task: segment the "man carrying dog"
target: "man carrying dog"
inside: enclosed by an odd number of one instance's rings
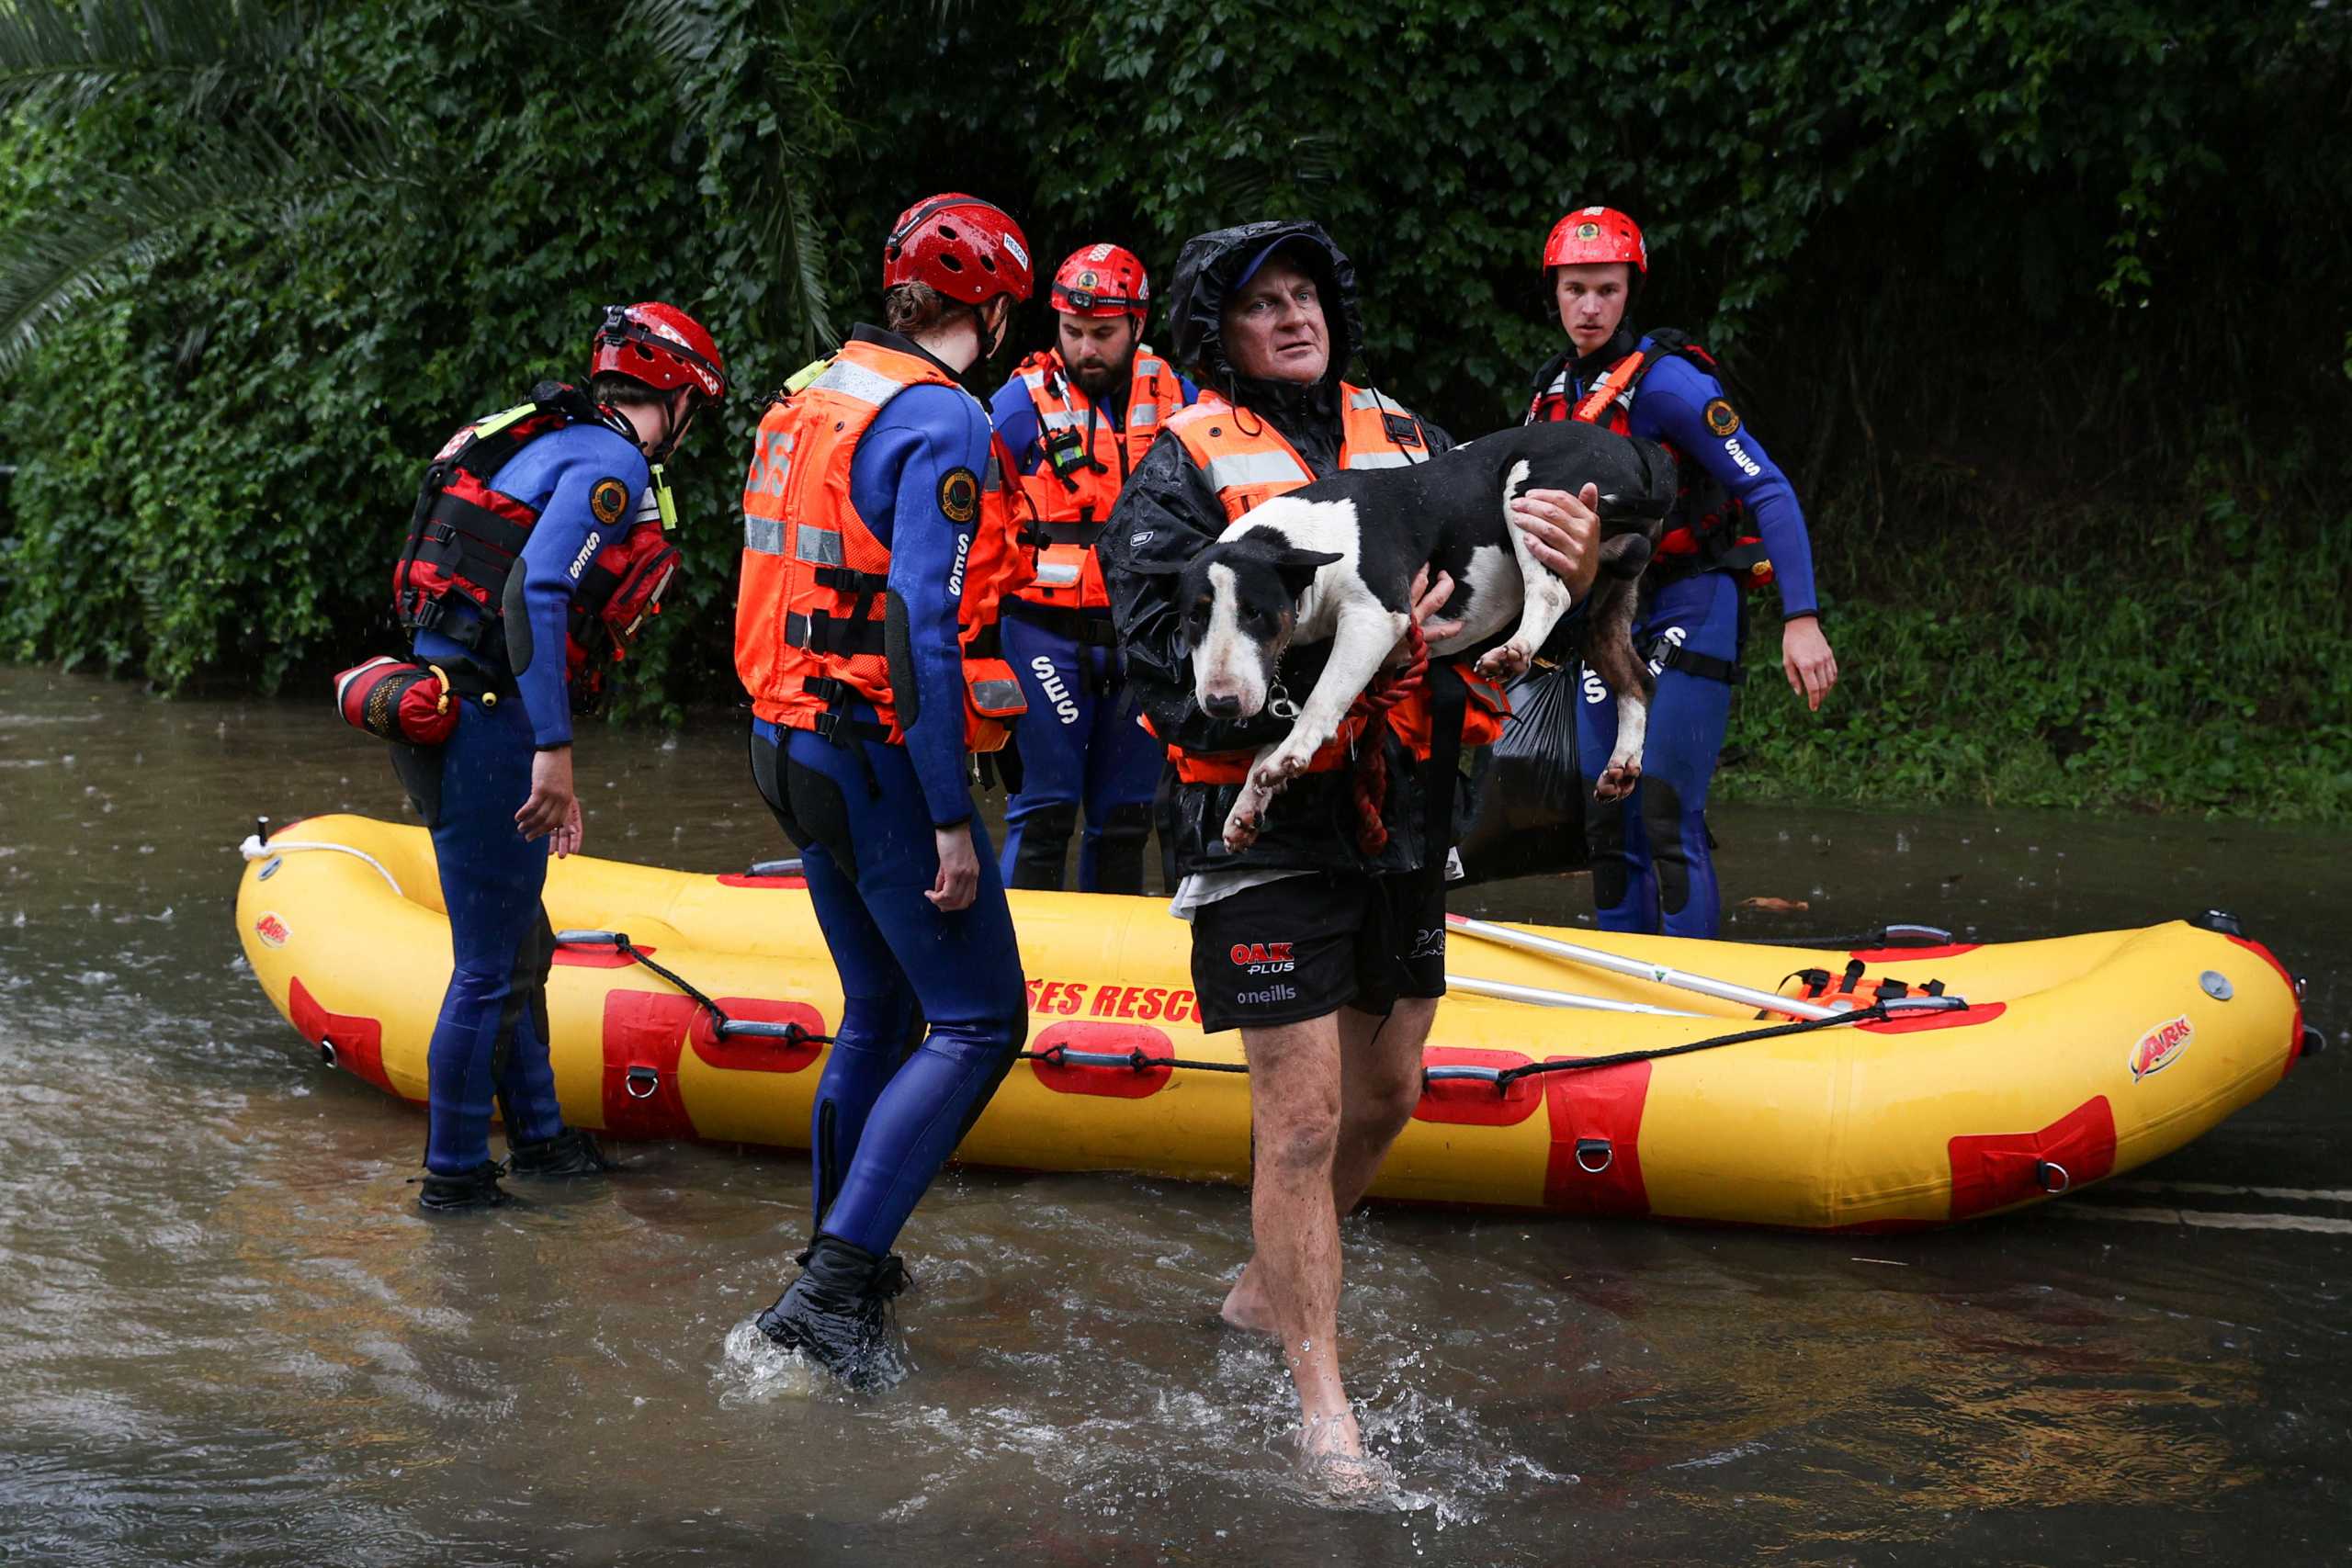
[[[1255,505],[1337,471],[1411,465],[1452,445],[1444,434],[1342,372],[1363,340],[1351,264],[1317,224],[1266,220],[1194,237],[1180,254],[1170,298],[1175,356],[1220,396],[1177,414],[1128,481],[1100,549],[1132,687],[1178,771],[1175,914],[1193,921],[1193,970],[1205,1030],[1240,1029],[1250,1067],[1255,1154],[1252,1218],[1257,1252],[1223,1303],[1227,1323],[1279,1336],[1302,1407],[1304,1452],[1312,1461],[1362,1469],[1363,1441],[1340,1380],[1335,1336],[1340,1267],[1337,1222],[1363,1194],[1421,1094],[1421,1050],[1445,983],[1442,885],[1453,763],[1461,745],[1489,741],[1499,728],[1499,695],[1448,668],[1395,670],[1374,687],[1385,706],[1353,759],[1344,744],[1328,748],[1273,802],[1253,843],[1227,853],[1221,830],[1255,750],[1283,738],[1297,710],[1279,696],[1250,719],[1214,719],[1198,708],[1174,575],[1129,570],[1136,563],[1188,559]],[[1533,491],[1516,505],[1580,600],[1593,579],[1593,514],[1563,491]],[[1293,649],[1283,669],[1287,691],[1311,690],[1329,644]],[[1432,637],[1451,583],[1442,577],[1416,595],[1415,618]]]
[[[1675,331],[1637,334],[1626,321],[1647,266],[1642,232],[1626,214],[1597,205],[1567,213],[1550,232],[1543,260],[1569,346],[1538,371],[1528,423],[1577,419],[1663,443],[1680,465],[1682,492],[1644,582],[1634,631],[1635,649],[1657,674],[1638,784],[1625,801],[1595,806],[1586,819],[1594,899],[1602,929],[1712,939],[1719,933],[1719,896],[1703,809],[1726,729],[1747,621],[1741,593],[1776,581],[1783,616],[1782,669],[1790,687],[1816,711],[1838,677],[1835,657],[1820,627],[1808,531],[1792,487],[1728,397],[1710,355]],[[1616,743],[1617,706],[1602,682],[1588,671],[1578,708],[1577,755],[1589,789]]]
[[[1018,736],[1021,784],[1007,803],[1002,876],[1009,888],[1061,889],[1069,841],[1082,805],[1086,816],[1077,874],[1080,891],[1139,894],[1153,796],[1162,770],[1162,749],[1139,724],[1125,685],[1095,545],[1129,474],[1147,453],[1165,420],[1197,399],[1197,389],[1140,342],[1151,294],[1141,259],[1122,246],[1098,243],[1072,253],[1055,273],[1049,298],[1057,318],[1057,344],[1024,359],[991,401],[991,415],[1035,516],[1027,527],[1036,556],[1035,581],[1006,601],[1001,624],[1005,653],[1024,688],[1029,712]]]

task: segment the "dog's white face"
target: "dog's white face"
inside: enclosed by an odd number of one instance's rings
[[[1274,678],[1274,670],[1295,618],[1295,604],[1285,599],[1277,608],[1246,596],[1236,567],[1219,561],[1206,566],[1207,621],[1192,647],[1196,699],[1203,711],[1217,717],[1251,718],[1263,710]]]
[[[1262,712],[1270,700],[1281,658],[1299,623],[1299,603],[1322,566],[1341,559],[1334,553],[1300,550],[1270,533],[1219,540],[1182,566],[1177,601],[1195,681],[1195,699],[1204,713],[1219,719],[1247,719]]]

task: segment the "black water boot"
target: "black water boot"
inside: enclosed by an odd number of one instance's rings
[[[456,1175],[428,1174],[423,1178],[417,1201],[419,1207],[430,1214],[496,1207],[508,1201],[508,1196],[498,1183],[504,1168],[495,1161],[485,1161],[469,1170]]]
[[[853,1390],[870,1393],[899,1382],[906,1369],[891,1342],[889,1303],[907,1285],[906,1270],[896,1255],[882,1258],[839,1238],[820,1234],[800,1258],[802,1272],[774,1305],[758,1315],[755,1326],[777,1346],[801,1352]]]
[[[605,1153],[591,1133],[568,1126],[554,1136],[538,1142],[511,1145],[509,1168],[514,1176],[545,1179],[563,1179],[602,1175],[620,1168],[619,1163]]]

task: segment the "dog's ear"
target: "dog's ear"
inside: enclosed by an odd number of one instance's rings
[[[1272,563],[1286,591],[1294,600],[1303,595],[1311,584],[1316,574],[1324,566],[1340,561],[1345,558],[1337,553],[1290,548],[1286,548],[1275,557]]]
[[[1618,581],[1630,581],[1639,577],[1653,556],[1653,546],[1646,534],[1630,533],[1617,536],[1605,541],[1598,552],[1600,570]]]

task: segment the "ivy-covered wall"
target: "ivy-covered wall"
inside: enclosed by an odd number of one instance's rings
[[[453,425],[551,374],[576,375],[598,306],[659,296],[703,314],[749,393],[695,434],[680,464],[693,576],[642,651],[626,719],[726,705],[739,479],[760,394],[869,308],[882,228],[914,196],[963,187],[1012,209],[1046,264],[1083,241],[1121,239],[1164,270],[1185,234],[1272,212],[1317,216],[1360,263],[1372,338],[1361,372],[1462,435],[1516,419],[1530,367],[1557,344],[1534,264],[1545,230],[1567,206],[1604,200],[1641,219],[1654,256],[1640,319],[1692,329],[1725,355],[1747,392],[1749,422],[1800,481],[1847,682],[1816,719],[1777,687],[1775,622],[1760,604],[1724,787],[1868,798],[1936,797],[2222,809],[2341,819],[2352,809],[2352,468],[2342,435],[2352,409],[2352,51],[2335,9],[2091,0],[1945,5],[1690,0],[1674,6],[1102,0],[1084,7],[686,2],[542,6],[396,0],[332,15],[226,0],[157,0],[118,9],[165,65],[210,39],[227,66],[27,77],[24,50],[0,38],[0,332],[18,319],[6,278],[89,232],[149,221],[122,287],[46,323],[1,377],[0,655],[93,664],[153,680],[303,691],[338,663],[392,644],[384,588],[419,464]],[[185,188],[193,222],[155,226],[156,196]],[[1047,333],[1042,300],[1022,315],[1016,350]],[[270,199],[205,204],[245,177]]]

